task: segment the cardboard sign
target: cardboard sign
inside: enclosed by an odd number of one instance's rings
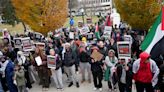
[[[48,68],[55,69],[56,69],[56,57],[54,56],[48,55],[47,58],[47,62]]]
[[[130,59],[131,55],[131,46],[130,42],[126,41],[121,41],[123,42],[117,42],[118,54],[119,58],[125,57],[125,58],[129,57]]]
[[[42,60],[40,56],[39,56],[35,58],[35,60],[37,64],[37,66],[43,65],[42,64]]]
[[[35,43],[35,46],[40,48],[40,49],[44,51],[45,49],[45,43],[37,42],[39,43]]]
[[[95,61],[96,62],[102,60],[103,56],[100,52],[94,50],[91,55],[91,56]]]
[[[81,30],[80,28],[80,33],[83,35],[89,33],[87,32],[91,32],[90,31],[88,26],[83,27]]]
[[[22,38],[14,38],[14,47],[17,48],[22,48]]]
[[[27,38],[22,38],[22,41],[23,51],[32,51],[33,50],[31,41],[29,37],[25,37]]]

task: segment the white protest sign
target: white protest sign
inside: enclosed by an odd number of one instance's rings
[[[56,69],[56,57],[54,56],[48,55],[47,58],[47,62],[48,68],[55,69]]]
[[[31,40],[29,37],[25,37],[27,38],[22,38],[22,41],[23,51],[32,51],[33,50]]]
[[[90,31],[88,26],[84,26],[84,27],[80,29],[80,33],[83,35],[89,33],[87,32],[91,32]]]
[[[14,47],[17,48],[22,48],[22,38],[14,38]]]
[[[69,32],[69,37],[70,39],[74,39],[75,35],[74,36],[74,32]]]
[[[43,63],[41,57],[39,56],[35,58],[35,60],[37,64],[37,66],[43,65],[41,64]]]
[[[117,42],[118,53],[118,57],[121,58],[131,58],[131,46],[130,42],[126,41],[120,41],[122,42]]]
[[[131,35],[124,35],[124,41],[129,41],[130,43],[131,45],[132,43],[132,39]]]
[[[104,32],[103,36],[107,38],[111,37],[112,27],[110,26],[106,26],[105,25]]]

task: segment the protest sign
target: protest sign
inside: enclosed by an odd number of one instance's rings
[[[87,23],[88,24],[92,24],[92,18],[88,18],[86,19]]]
[[[41,57],[39,56],[35,58],[35,60],[37,64],[37,66],[43,65],[41,64],[43,63]]]
[[[130,58],[131,56],[131,46],[130,42],[126,41],[121,41],[123,42],[117,42],[118,54],[119,58],[123,58],[121,57],[128,58],[126,57]]]
[[[45,49],[45,43],[37,42],[39,43],[35,43],[35,46],[40,48],[40,49],[44,51]]]
[[[22,38],[22,41],[23,51],[32,51],[33,50],[31,41],[29,37],[25,37],[27,38]]]
[[[74,39],[75,35],[74,36],[74,32],[69,32],[69,37],[70,39]]]
[[[126,41],[130,42],[131,45],[132,43],[132,39],[131,35],[124,35],[124,41]]]
[[[102,60],[103,56],[100,52],[94,50],[91,55],[91,57],[96,61],[94,62],[101,61]]]
[[[112,27],[108,26],[105,26],[104,31],[103,37],[104,36],[106,38],[107,38],[111,37]]]
[[[91,32],[90,31],[88,26],[84,26],[84,27],[80,29],[80,33],[83,35],[89,33],[87,32]]]
[[[47,58],[47,62],[48,68],[55,69],[56,69],[56,60],[55,56],[48,55]]]
[[[94,36],[94,34],[92,33],[88,33],[87,36],[87,40],[93,40]]]
[[[17,48],[22,48],[22,38],[14,38],[14,47]]]

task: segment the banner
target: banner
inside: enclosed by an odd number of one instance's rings
[[[22,48],[22,38],[14,38],[14,47],[17,48]]]
[[[55,56],[48,55],[47,58],[47,62],[48,68],[55,69],[56,69],[56,60]]]
[[[32,51],[33,50],[31,40],[29,37],[25,37],[27,38],[22,38],[22,41],[23,51]]]
[[[117,42],[118,53],[118,57],[121,58],[131,58],[131,46],[130,42],[126,41],[121,41],[123,42]]]

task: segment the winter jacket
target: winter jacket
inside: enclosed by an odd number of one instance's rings
[[[158,79],[159,69],[155,62],[156,61],[154,61],[151,59],[149,59],[149,62],[145,63],[145,59],[146,60],[151,56],[145,52],[144,52],[140,54],[140,59],[136,60],[133,65],[133,68],[134,78],[136,81],[143,82],[143,83],[148,81],[150,80],[150,83],[151,81],[153,87],[157,84]],[[146,69],[151,68],[148,70]],[[150,73],[149,71],[150,69]],[[152,76],[152,78],[150,77]],[[151,80],[149,79],[151,78]],[[147,72],[144,72],[145,71]]]
[[[21,69],[15,72],[15,75],[18,88],[20,86],[25,86],[26,82],[24,69],[22,67]]]
[[[87,54],[88,53],[83,51],[79,54],[80,62],[84,63],[89,62],[90,56]]]
[[[62,62],[60,56],[58,55],[56,55],[57,59],[56,57],[56,69],[54,70],[58,70],[62,65]]]
[[[64,55],[64,60],[63,64],[67,67],[69,67],[75,64],[75,58],[71,49],[70,50],[65,52]]]

